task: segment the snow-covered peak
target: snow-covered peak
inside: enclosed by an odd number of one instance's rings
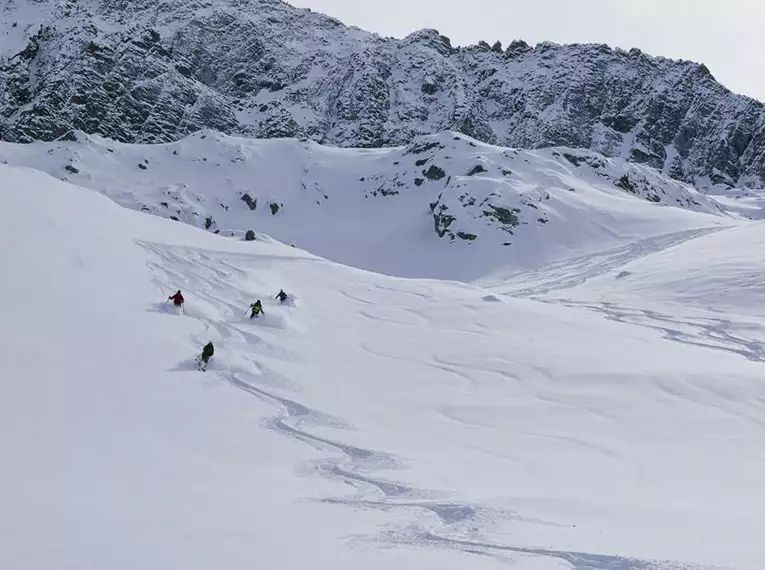
[[[421,29],[410,34],[402,40],[402,46],[413,44],[419,45],[433,49],[438,53],[442,55],[448,56],[456,52],[456,49],[452,46],[449,38],[442,35],[437,29]]]

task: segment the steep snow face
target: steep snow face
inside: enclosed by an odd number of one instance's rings
[[[125,142],[168,142],[205,127],[254,137],[306,137],[319,142],[348,147],[374,147],[409,144],[415,136],[451,129],[490,143],[530,149],[554,146],[585,148],[658,168],[672,177],[694,183],[757,186],[765,182],[765,112],[760,102],[732,94],[716,82],[704,65],[651,57],[636,50],[626,52],[596,45],[559,45],[544,43],[532,48],[520,40],[503,49],[501,44],[457,48],[435,30],[421,30],[403,39],[386,39],[343,25],[333,18],[292,7],[277,0],[168,0],[161,2],[14,0],[0,10],[0,138],[12,141],[52,140],[75,128]]]
[[[652,169],[585,151],[559,148],[540,151],[524,151],[491,146],[452,132],[418,138],[408,146],[374,150],[331,148],[292,139],[254,141],[205,132],[165,145],[128,145],[79,134],[76,141],[26,145],[0,143],[0,161],[39,168],[55,176],[104,193],[123,205],[228,235],[266,239],[261,233],[346,264],[393,275],[471,280],[503,267],[534,267],[552,259],[601,250],[638,239],[690,229],[736,223],[716,202],[685,184],[666,178]]]
[[[3,315],[0,338],[0,446],[7,460],[0,472],[4,515],[0,524],[0,567],[21,570],[69,567],[120,570],[161,567],[206,570],[211,568],[464,569],[570,570],[605,569],[697,570],[715,565],[738,570],[765,567],[760,535],[765,510],[762,359],[751,351],[765,342],[761,313],[741,315],[747,303],[759,300],[754,288],[742,287],[741,277],[761,270],[761,224],[692,240],[675,250],[672,278],[663,277],[669,265],[643,260],[641,278],[656,294],[669,295],[677,279],[715,278],[715,288],[736,290],[743,300],[737,309],[710,296],[703,301],[716,320],[678,311],[670,324],[659,310],[623,316],[629,306],[603,316],[593,303],[560,302],[574,278],[590,281],[599,267],[572,263],[558,273],[558,293],[533,300],[510,298],[467,284],[393,278],[340,266],[281,244],[226,240],[193,227],[121,209],[103,197],[36,172],[0,165],[4,219],[0,227],[1,249]],[[217,349],[207,373],[196,372],[191,359],[208,339]],[[186,295],[185,315],[165,311],[165,297],[180,287]],[[263,298],[266,316],[251,321],[241,314],[252,299]],[[735,272],[721,264],[732,247],[742,252]],[[282,287],[294,296],[294,303],[282,306],[270,298]],[[648,249],[632,245],[635,257]]]

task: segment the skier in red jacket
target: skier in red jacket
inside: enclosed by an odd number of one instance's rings
[[[170,300],[172,300],[175,307],[182,307],[184,303],[184,298],[180,290],[179,290],[174,294],[167,298]]]

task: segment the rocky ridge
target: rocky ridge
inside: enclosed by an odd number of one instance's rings
[[[533,47],[521,41],[457,47],[435,30],[420,30],[403,39],[384,38],[344,25],[333,18],[275,0],[131,0],[11,0],[0,11],[0,140],[21,142],[58,139],[75,129],[125,142],[154,143],[174,141],[203,128],[255,138],[296,137],[342,147],[382,147],[408,144],[418,136],[452,130],[491,144],[528,149],[562,146],[586,149],[652,167],[673,178],[698,185],[761,186],[765,180],[765,110],[760,102],[728,92],[703,65],[648,56],[636,49],[627,52],[601,45],[558,45],[546,42]]]

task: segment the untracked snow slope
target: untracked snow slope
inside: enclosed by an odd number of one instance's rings
[[[506,297],[464,284],[388,277],[338,265],[275,242],[228,240],[186,225],[121,209],[103,197],[33,171],[0,165],[5,221],[0,227],[1,247],[3,315],[0,338],[0,451],[7,460],[0,474],[4,517],[0,518],[0,567],[17,569],[252,568],[517,568],[521,570],[672,570],[721,566],[739,569],[765,567],[765,551],[759,539],[765,508],[762,361],[643,326],[608,319],[590,307]],[[207,339],[216,342],[216,354],[207,373],[196,372],[191,359]],[[186,314],[167,312],[164,299],[179,287],[187,294]],[[265,301],[265,317],[250,321],[242,315],[247,304],[258,296]],[[281,286],[296,297],[293,305],[280,306],[271,299]],[[748,335],[759,343],[763,325],[752,316]],[[757,243],[723,229],[740,248]]]
[[[75,140],[21,145],[0,142],[0,161],[37,168],[52,175],[104,193],[122,205],[229,235],[243,236],[247,230],[265,234],[341,263],[392,275],[472,280],[503,268],[536,267],[548,261],[606,249],[648,237],[736,222],[713,199],[652,169],[582,150],[560,149],[524,151],[487,145],[458,134],[447,132],[417,140],[408,146],[385,149],[335,149],[296,139],[254,140],[230,137],[214,132],[201,132],[177,142],[161,145],[128,145],[78,133]]]

